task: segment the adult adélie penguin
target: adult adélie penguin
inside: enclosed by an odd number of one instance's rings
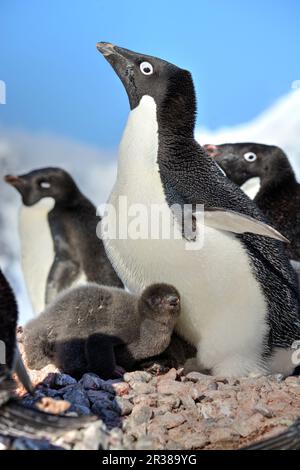
[[[235,185],[227,179],[194,138],[196,101],[192,77],[189,72],[161,59],[133,52],[101,41],[97,47],[111,65],[121,80],[128,94],[131,110],[120,146],[117,179],[108,202],[115,208],[118,217],[123,206],[119,204],[121,195],[127,197],[127,208],[140,203],[148,209],[157,204],[161,205],[163,217],[171,217],[175,230],[182,231],[171,205],[203,204],[206,216],[203,231],[203,247],[198,250],[186,250],[186,245],[195,241],[174,237],[170,239],[105,237],[104,243],[109,257],[125,285],[132,291],[138,293],[146,286],[154,282],[167,282],[176,286],[182,296],[182,316],[177,325],[177,332],[198,348],[197,359],[199,369],[210,370],[212,374],[234,376],[252,373],[282,372],[289,375],[294,369],[291,346],[295,339],[300,338],[299,296],[296,278],[282,247],[282,242],[271,238],[280,238],[279,234],[271,231],[263,215],[252,201]],[[113,222],[110,217],[108,210],[107,223]]]

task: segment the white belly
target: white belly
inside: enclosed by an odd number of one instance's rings
[[[33,206],[30,207],[22,206],[20,212],[20,222],[19,227],[21,242],[21,249],[22,269],[24,274],[25,280],[29,295],[35,314],[38,314],[44,310],[47,279],[51,267],[54,260],[54,249],[53,242],[47,218],[49,211],[54,207],[54,202],[51,198],[43,199]]]
[[[259,192],[261,184],[260,183],[260,178],[258,177],[254,177],[252,178],[251,178],[242,185],[241,188],[249,198],[253,200]]]
[[[182,312],[177,327],[178,331],[188,340],[198,348],[199,361],[204,368],[212,368],[219,373],[218,365],[227,360],[237,361],[238,365],[224,367],[224,373],[233,374],[247,372],[249,367],[257,368],[263,345],[263,339],[266,332],[266,304],[259,285],[252,274],[248,257],[240,242],[231,234],[205,226],[203,248],[196,251],[187,251],[185,240],[155,240],[109,239],[104,241],[108,255],[124,283],[132,292],[139,293],[146,286],[155,282],[166,282],[174,285],[180,291],[182,303]],[[132,204],[141,203],[149,208],[151,204],[164,204],[164,211],[167,216],[170,210],[166,202],[156,160],[158,144],[157,140],[156,115],[152,99],[144,96],[138,108],[131,112],[120,148],[120,156],[117,181],[109,201],[116,209],[119,217],[118,199],[123,195],[127,196],[128,208]],[[240,363],[240,357],[245,357],[245,368]],[[136,141],[134,134],[140,136]]]

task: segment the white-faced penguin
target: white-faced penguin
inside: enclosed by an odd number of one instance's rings
[[[85,417],[80,419],[72,417],[54,415],[37,410],[22,406],[14,394],[15,384],[10,375],[14,371],[16,359],[20,364],[20,358],[15,359],[16,349],[16,329],[18,314],[18,310],[14,295],[6,279],[0,270],[0,336],[1,359],[4,352],[6,356],[6,361],[1,361],[0,368],[0,436],[5,436],[11,443],[14,438],[24,437],[37,439],[48,438],[52,438],[72,429],[79,429],[85,425],[89,420]],[[24,375],[25,370],[16,368],[16,372],[25,387],[32,392],[32,387],[29,377]],[[2,348],[5,343],[5,349]]]
[[[65,171],[59,168],[44,168],[18,176],[7,175],[5,179],[8,183],[18,190],[21,195],[23,203],[20,220],[20,231],[22,254],[22,265],[26,282],[35,312],[40,313],[48,303],[54,299],[59,292],[74,285],[86,282],[92,282],[119,287],[123,286],[106,255],[103,244],[96,234],[96,229],[100,219],[97,215],[95,206],[81,193],[71,176]]]
[[[289,257],[300,262],[300,185],[297,181],[295,174],[287,156],[279,147],[254,143],[231,143],[219,145],[206,145],[205,149],[223,169],[228,177],[242,188],[256,203],[277,229],[289,239],[290,243],[287,247]],[[255,193],[250,192],[254,182],[260,182]]]
[[[182,302],[182,314],[176,326],[177,332],[197,348],[198,367],[216,374],[235,376],[251,373],[290,372],[294,369],[290,348],[295,338],[300,338],[299,295],[296,279],[281,242],[249,232],[247,222],[249,217],[265,223],[265,216],[240,188],[230,181],[194,139],[196,100],[192,78],[189,72],[158,58],[137,53],[103,42],[96,45],[121,79],[128,95],[131,110],[120,146],[117,179],[108,202],[114,207],[119,217],[123,206],[118,198],[127,196],[127,208],[134,204],[143,204],[148,210],[159,203],[163,217],[173,221],[181,235],[182,228],[171,207],[176,206],[203,204],[210,223],[203,224],[203,247],[194,251],[191,246],[195,241],[177,237],[165,238],[103,237],[107,252],[122,280],[132,293],[140,293],[146,285],[156,282],[169,282],[180,291]],[[236,225],[238,235],[229,227],[235,212],[244,215]],[[223,226],[216,224],[214,208],[222,208]],[[108,213],[107,223],[113,223]]]
[[[117,364],[129,371],[140,361],[161,354],[169,345],[172,333],[180,312],[180,300],[178,292],[174,287],[164,284],[159,284],[148,286],[139,297],[117,288],[111,288],[91,283],[62,292],[53,303],[49,305],[41,315],[28,323],[24,330],[24,346],[29,368],[39,369],[52,362],[63,371],[75,377],[79,377],[86,372],[93,372],[104,378],[113,376]]]

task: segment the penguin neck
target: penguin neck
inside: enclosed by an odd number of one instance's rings
[[[154,99],[148,95],[144,95],[140,101],[139,105],[130,112],[119,150],[118,175],[118,180],[120,180],[132,170],[137,176],[141,167],[148,172],[158,171],[158,159],[164,159],[181,160],[184,156],[184,150],[189,142],[194,141],[194,134],[195,104],[191,104],[191,109],[187,111],[181,100],[181,108],[179,109],[178,99],[167,100],[162,104],[157,105]],[[162,147],[164,152],[159,151]]]
[[[125,183],[128,176],[132,180],[136,178],[136,183],[139,184],[139,179],[141,175],[149,174],[150,175],[156,170],[158,149],[158,132],[157,109],[156,104],[153,98],[149,96],[143,96],[138,106],[130,112],[120,145],[119,150],[118,172],[117,179]]]
[[[55,200],[55,205],[57,208],[66,209],[70,209],[74,208],[80,204],[81,204],[84,199],[85,201],[85,198],[78,188],[76,188],[66,195],[62,197],[57,197]]]
[[[273,165],[271,170],[266,172],[266,173],[261,179],[261,188],[259,192],[259,196],[269,194],[271,193],[285,191],[289,192],[294,190],[297,185],[297,181],[293,170],[288,161],[278,161],[277,164]]]

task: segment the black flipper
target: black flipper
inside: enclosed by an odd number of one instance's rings
[[[68,255],[63,256],[59,257],[58,254],[52,265],[48,276],[47,283],[46,291],[45,304],[47,305],[53,301],[57,297],[58,293],[67,288],[75,281],[79,274],[79,265],[72,260],[67,258]]]
[[[272,437],[268,439],[264,440],[243,448],[243,450],[300,450],[300,418],[290,427],[285,431],[277,436]]]

